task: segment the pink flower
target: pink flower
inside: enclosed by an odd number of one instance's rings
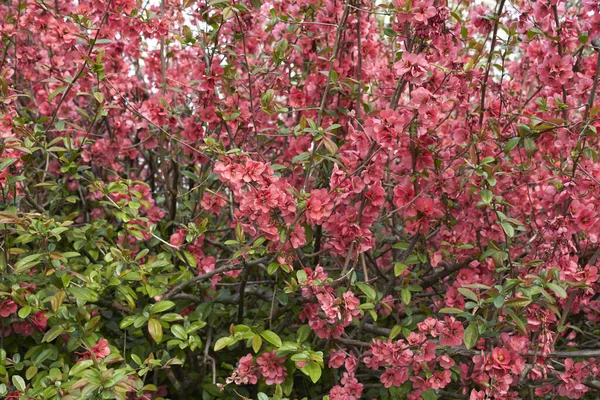
[[[414,202],[416,209],[421,212],[427,216],[433,214],[434,210],[434,203],[432,199],[427,197],[418,197]]]
[[[589,376],[590,372],[586,367],[589,367],[590,363],[584,362],[579,362],[575,363],[570,357],[564,360],[565,369],[564,373],[558,374],[558,378],[562,381],[558,388],[558,394],[561,396],[565,396],[571,399],[578,399],[583,397],[585,393],[589,391],[589,388],[582,382]]]
[[[471,394],[470,392],[469,400],[486,400],[487,396],[486,397],[485,391],[482,390],[478,391],[474,390],[476,389],[472,389]]]
[[[414,357],[414,361],[420,363],[427,363],[435,359],[436,357],[435,351],[437,346],[434,342],[430,341],[421,345],[420,349],[415,350]]]
[[[434,318],[429,317],[424,320],[424,321],[417,324],[417,326],[420,332],[431,335],[431,336],[435,337],[439,336],[438,330],[436,329],[438,325],[438,321]]]
[[[346,357],[346,352],[342,350],[332,350],[330,353],[330,357],[329,362],[328,364],[329,368],[340,368],[343,364],[344,366],[344,361]]]
[[[296,249],[306,244],[306,236],[305,229],[302,225],[298,224],[296,224],[290,235],[290,241],[292,245],[293,248]]]
[[[588,231],[598,222],[598,217],[597,213],[593,211],[593,205],[585,206],[581,205],[577,210],[575,216],[576,217],[575,222],[579,229],[586,231]]]
[[[177,229],[177,231],[171,235],[170,240],[170,244],[175,247],[179,247],[184,243],[185,239],[186,230],[184,229]]]
[[[285,357],[277,358],[276,355],[276,349],[271,352],[263,353],[256,361],[260,367],[260,371],[262,375],[265,379],[267,385],[279,384],[283,383],[287,374],[286,368],[282,365],[285,361]]]
[[[42,311],[38,311],[31,317],[31,321],[35,326],[38,330],[43,331],[47,328],[47,324],[48,318],[46,317],[46,313]]]
[[[261,178],[261,173],[265,172],[266,168],[265,164],[260,162],[254,161],[250,159],[246,160],[245,170],[242,178],[244,182],[248,183],[253,181],[258,182]]]
[[[448,369],[455,365],[455,361],[449,356],[445,354],[441,355],[437,358],[437,361],[440,365],[442,367],[445,369]]]
[[[444,322],[439,322],[440,330],[441,333],[440,344],[444,346],[457,346],[462,344],[464,333],[464,329],[462,323],[458,321],[453,317],[446,316]]]
[[[393,191],[394,195],[394,205],[399,208],[404,206],[410,202],[413,198],[415,193],[413,183],[408,179],[404,179],[404,181],[396,186]]]
[[[231,376],[226,379],[226,383],[234,383],[237,385],[257,384],[258,380],[259,374],[258,366],[254,364],[254,360],[251,353],[245,356],[241,357],[238,363],[238,366]]]
[[[397,386],[398,387],[408,380],[409,377],[408,372],[408,368],[404,367],[398,367],[396,368],[389,368],[381,375],[380,379],[386,388],[393,386]]]
[[[326,189],[316,189],[311,192],[311,196],[308,200],[306,206],[307,214],[307,218],[311,221],[317,224],[321,224],[326,219],[330,216],[333,208],[333,204],[331,201]]]
[[[428,62],[422,54],[415,54],[405,52],[402,57],[402,60],[398,61],[393,67],[398,75],[404,75],[404,79],[409,82],[418,85],[420,85],[426,81],[428,77],[427,73],[427,69],[429,66]]]
[[[104,339],[100,339],[96,345],[92,346],[90,350],[94,353],[97,358],[104,358],[111,354],[109,353],[111,352],[108,346],[108,340]]]
[[[557,54],[544,58],[542,63],[538,66],[537,71],[540,77],[540,79],[543,83],[551,86],[558,87],[564,84],[573,77],[573,57],[569,55],[561,57],[560,55]]]
[[[456,280],[460,287],[461,286],[462,286],[476,282],[479,277],[472,269],[468,268],[464,268],[460,270],[459,271],[456,277]]]
[[[428,381],[432,389],[436,390],[438,389],[442,389],[448,385],[451,381],[451,370],[446,370],[442,372],[436,372],[430,377]]]
[[[212,195],[208,193],[205,193],[202,198],[201,205],[204,209],[218,215],[220,211],[227,203],[225,199],[220,195]]]
[[[505,369],[510,365],[511,359],[510,352],[505,348],[501,348],[497,347],[493,349],[492,354],[492,359],[494,363],[494,365],[503,369]]]
[[[16,303],[12,300],[5,300],[4,302],[0,303],[0,316],[4,318],[6,318],[17,311],[18,307]]]

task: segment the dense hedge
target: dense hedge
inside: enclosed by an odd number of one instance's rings
[[[321,1],[165,0],[0,0],[0,397],[11,399],[332,399],[597,399],[600,395],[600,300],[597,295],[600,222],[597,95],[600,53],[600,6],[596,0],[457,0],[325,0]]]

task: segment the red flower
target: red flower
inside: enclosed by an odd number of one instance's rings
[[[109,344],[107,339],[100,339],[96,345],[92,346],[90,350],[95,354],[96,358],[104,358],[108,356],[111,352],[108,346],[108,344]]]
[[[439,322],[440,330],[441,333],[440,344],[444,346],[457,346],[462,344],[464,333],[464,329],[462,323],[458,321],[453,317],[445,317],[445,322]]]
[[[285,361],[285,357],[277,358],[276,354],[276,350],[271,352],[263,353],[256,361],[260,367],[260,371],[262,375],[265,379],[267,385],[279,384],[283,383],[287,374],[286,367],[282,365]]]
[[[511,359],[510,352],[505,348],[501,348],[497,347],[492,350],[492,359],[495,367],[499,367],[503,369],[510,365]]]
[[[321,224],[324,220],[330,216],[333,208],[333,204],[331,201],[326,189],[318,189],[311,192],[311,196],[308,200],[306,206],[307,214],[307,218],[313,222],[317,224]]]
[[[18,307],[16,303],[12,300],[5,300],[4,302],[0,303],[0,316],[4,318],[6,318],[17,311]]]

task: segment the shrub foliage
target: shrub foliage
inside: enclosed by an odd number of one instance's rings
[[[393,399],[596,399],[600,394],[600,299],[597,294],[600,226],[597,93],[600,67],[600,6],[596,0],[382,0],[153,0],[0,0],[0,397],[11,399]]]

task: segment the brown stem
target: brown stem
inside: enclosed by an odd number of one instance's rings
[[[500,2],[496,16],[494,25],[491,45],[489,54],[487,64],[484,80],[482,86],[480,105],[479,110],[480,116],[479,120],[479,124],[480,130],[482,127],[485,110],[485,99],[488,81],[492,63],[493,55],[497,39],[497,33],[500,21],[500,17],[506,0],[500,0]]]

